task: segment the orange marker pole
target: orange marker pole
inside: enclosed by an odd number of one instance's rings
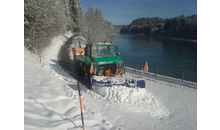
[[[80,105],[81,113],[82,124],[83,130],[85,130],[83,116],[83,114],[82,103],[80,90],[79,83],[78,81],[77,83],[79,94]]]
[[[143,76],[143,67],[141,70],[142,74],[141,72],[141,79]]]
[[[91,73],[92,73],[94,69],[93,67],[93,63],[91,61],[90,72]]]

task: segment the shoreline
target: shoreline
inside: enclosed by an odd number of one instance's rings
[[[197,40],[188,39],[180,38],[167,37],[163,37],[157,36],[159,38],[163,38],[167,39],[178,40],[190,42],[196,42],[197,44]]]
[[[175,40],[179,40],[189,42],[193,42],[197,43],[197,38],[196,40],[190,39],[179,38],[171,37],[155,36],[154,34],[154,36],[150,35],[146,35],[142,33],[138,34],[139,33],[135,34],[127,33],[126,34],[116,33],[116,35],[136,35],[145,36],[152,37],[161,38]]]

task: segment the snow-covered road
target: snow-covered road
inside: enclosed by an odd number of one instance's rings
[[[80,85],[82,95],[85,129],[98,130],[111,130],[109,129],[131,130],[135,129],[144,130],[148,129],[155,130],[197,130],[197,90],[195,89],[185,87],[175,84],[162,82],[155,80],[147,79],[146,85],[146,89],[128,88],[121,86],[120,87],[104,88],[98,92],[91,91],[81,84]],[[80,112],[80,108],[77,85],[77,80],[75,79],[57,63],[57,55],[60,48],[73,34],[67,33],[64,35],[56,38],[52,41],[52,45],[46,52],[42,54],[43,63],[40,65],[39,57],[24,50],[24,69],[25,67],[24,76],[24,128],[28,130],[33,129],[39,130],[40,129],[58,129],[56,130],[65,129],[82,129],[82,126]],[[100,93],[105,93],[105,95],[100,95]]]

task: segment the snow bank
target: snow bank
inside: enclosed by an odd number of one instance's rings
[[[90,92],[93,98],[97,101],[101,102],[105,105],[112,105],[116,108],[122,110],[127,111],[131,113],[147,114],[150,115],[155,118],[159,118],[170,115],[169,110],[166,109],[154,96],[145,89],[141,88],[129,88],[122,86],[115,86],[111,87],[105,87],[94,90],[94,92]]]
[[[72,48],[77,47],[79,47],[84,48],[86,45],[86,39],[82,36],[79,34],[77,36],[76,34],[72,40],[71,48],[72,46]],[[80,44],[80,45],[79,46],[79,44]]]

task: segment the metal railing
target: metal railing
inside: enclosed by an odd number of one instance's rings
[[[178,80],[187,81],[195,83],[197,83],[197,73],[187,71],[176,69],[174,69],[166,67],[159,66],[148,64],[148,72],[152,73],[156,76],[168,77]],[[136,62],[125,60],[124,61],[124,66],[136,69],[137,70],[143,70],[145,65],[145,63]]]

